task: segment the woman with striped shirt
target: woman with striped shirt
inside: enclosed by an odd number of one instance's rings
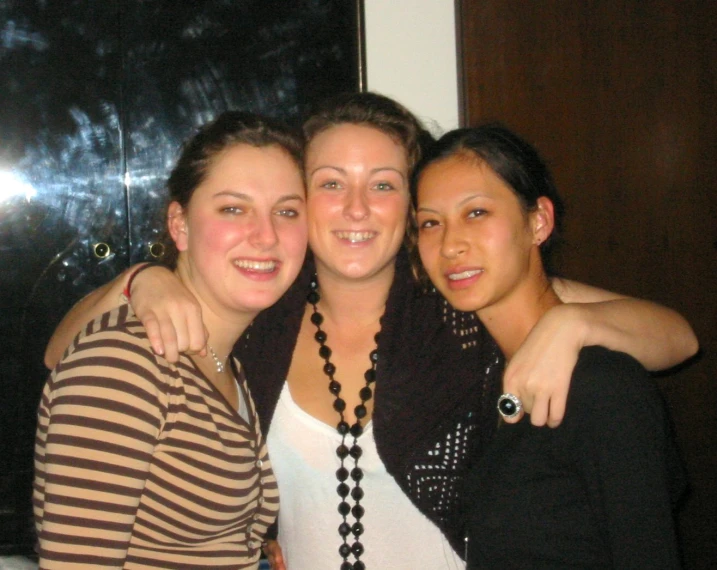
[[[127,303],[91,322],[74,341],[52,373],[42,394],[36,442],[34,502],[41,568],[51,570],[73,568],[207,568],[256,569],[264,533],[278,511],[278,491],[241,364],[229,355],[235,342],[259,311],[276,302],[293,282],[304,260],[307,237],[301,142],[285,128],[254,115],[230,112],[201,129],[186,145],[168,182],[170,201],[167,218],[176,275],[200,302],[209,338],[207,356],[184,356],[174,365],[152,351],[145,330]]]

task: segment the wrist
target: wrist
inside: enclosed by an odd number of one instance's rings
[[[586,346],[597,344],[591,339],[592,325],[591,314],[589,304],[577,303],[565,303],[555,308],[562,311],[561,323],[569,330],[569,338],[573,339],[578,350]]]
[[[129,302],[131,298],[131,289],[135,279],[141,272],[152,267],[161,266],[161,264],[153,262],[147,262],[140,265],[130,272],[121,296],[125,302]]]

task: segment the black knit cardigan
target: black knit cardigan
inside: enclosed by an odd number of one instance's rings
[[[439,527],[459,555],[464,556],[464,524],[461,487],[471,459],[480,453],[492,435],[497,424],[495,402],[500,389],[502,358],[494,342],[473,314],[455,311],[437,293],[424,293],[412,277],[405,252],[400,252],[396,272],[381,322],[373,420],[373,430],[379,456],[400,487],[420,511]],[[296,282],[278,303],[258,316],[237,344],[236,353],[246,372],[248,383],[259,414],[263,433],[268,434],[271,420],[290,366],[304,311],[313,265],[309,258]]]

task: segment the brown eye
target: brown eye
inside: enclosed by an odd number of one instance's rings
[[[487,214],[487,211],[483,209],[479,208],[475,209],[474,209],[469,212],[467,217],[470,218],[477,218]]]

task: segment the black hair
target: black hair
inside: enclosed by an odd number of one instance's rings
[[[474,159],[490,167],[514,193],[526,212],[534,211],[537,207],[537,199],[543,196],[551,200],[554,208],[554,228],[549,237],[540,246],[541,255],[545,269],[548,274],[553,274],[552,254],[562,235],[563,219],[565,210],[563,201],[557,191],[551,174],[545,161],[534,147],[518,135],[500,123],[493,122],[474,127],[457,129],[444,134],[430,149],[414,171],[411,187],[412,200],[415,208],[417,199],[417,186],[422,172],[431,164],[453,156],[463,156],[469,159]],[[417,252],[412,257],[414,264],[417,259]]]

